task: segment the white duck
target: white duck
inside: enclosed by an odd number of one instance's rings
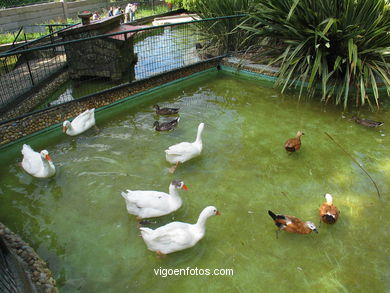
[[[89,109],[80,114],[71,122],[67,120],[63,122],[63,133],[64,131],[67,135],[74,136],[80,134],[95,125],[95,118],[94,113],[95,109],[93,108],[94,109]]]
[[[43,150],[39,153],[34,151],[28,144],[24,144],[22,149],[23,159],[21,165],[24,170],[31,175],[35,177],[42,178],[47,178],[52,176],[56,173],[55,167],[49,154],[47,150]]]
[[[207,206],[201,213],[196,224],[191,224],[180,222],[172,222],[153,230],[149,228],[142,227],[140,228],[141,234],[149,250],[154,251],[159,255],[163,255],[193,247],[200,240],[204,237],[206,228],[206,220],[210,217],[216,215],[220,215],[219,211],[213,206]]]
[[[136,215],[138,220],[145,218],[157,217],[165,215],[175,211],[180,208],[182,204],[182,200],[179,195],[178,190],[179,189],[189,190],[183,181],[173,180],[169,187],[169,194],[162,192],[157,191],[153,191],[135,190],[137,191],[125,190],[127,191],[120,194],[125,198],[126,202],[127,211],[131,214]]]
[[[196,139],[193,143],[186,142],[182,142],[171,146],[165,151],[166,155],[166,160],[170,163],[176,165],[171,167],[170,172],[173,173],[176,169],[179,163],[183,163],[195,157],[200,155],[203,146],[201,137],[204,127],[204,123],[199,123]]]

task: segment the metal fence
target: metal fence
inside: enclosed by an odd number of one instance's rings
[[[17,7],[21,6],[32,5],[41,3],[56,2],[56,0],[0,0],[0,9]]]
[[[11,266],[8,261],[6,256],[10,254],[8,252],[0,237],[0,292],[9,293],[16,293],[20,292],[17,285],[15,281],[15,277],[13,273],[10,268]]]
[[[209,50],[204,50],[208,38],[204,33],[206,27],[211,28],[221,21],[225,22],[240,16],[231,16],[209,19],[130,30],[64,42],[56,32],[45,37],[7,52],[0,55],[0,114],[6,112],[12,114],[7,116],[1,116],[0,122],[9,119],[12,115],[16,105],[25,99],[31,99],[31,94],[44,85],[49,84],[58,73],[66,69],[67,63],[66,46],[99,39],[103,40],[109,38],[120,38],[125,39],[132,35],[135,53],[137,57],[132,76],[118,81],[114,81],[106,78],[86,76],[75,80],[71,79],[65,84],[49,99],[33,109],[29,109],[25,112],[31,112],[46,107],[55,105],[102,91],[118,85],[145,79],[162,73],[181,68],[209,59],[226,54],[228,48],[221,48],[217,51]],[[13,116],[21,115],[19,109]]]
[[[24,270],[21,264],[15,254],[11,252],[0,235],[0,292],[5,293],[23,293],[36,292],[32,285],[30,281],[28,281],[28,276]]]
[[[32,5],[37,4],[47,3],[54,2],[58,2],[61,0],[0,0],[0,9],[12,8],[16,7]],[[136,2],[152,6],[153,7],[158,4],[162,2],[163,1],[157,0],[137,0]],[[108,1],[102,0],[102,2],[106,2],[114,4],[118,3],[119,4],[125,3],[127,5],[128,1],[127,2],[123,0],[112,0]],[[78,1],[76,0],[65,0],[68,2]]]

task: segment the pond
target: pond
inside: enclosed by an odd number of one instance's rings
[[[388,105],[379,113],[362,112],[361,116],[385,122],[384,127],[372,129],[356,124],[349,119],[353,114],[332,106],[325,106],[314,100],[298,100],[291,95],[282,95],[267,83],[223,71],[202,74],[97,113],[97,121],[100,131],[92,129],[77,137],[69,137],[61,133],[61,127],[28,139],[2,151],[0,171],[0,221],[22,236],[48,263],[56,278],[61,292],[222,292],[384,292],[390,290],[388,248],[390,232],[387,226],[389,220],[390,170],[388,126],[390,122]],[[175,220],[194,223],[202,209],[210,204],[216,206],[222,215],[208,219],[206,235],[195,247],[160,258],[148,249],[140,236],[136,218],[128,214],[121,193],[124,189],[168,191],[169,183],[174,179],[183,179],[189,190],[180,190],[183,206],[170,215],[152,219],[147,226],[155,228]],[[48,149],[57,169],[56,175],[48,180],[30,177],[16,164],[22,160],[20,152],[23,143],[29,143],[35,150]],[[169,173],[164,150],[175,143],[195,140],[197,125],[205,122],[202,155],[181,165],[174,174]],[[268,214],[268,210],[312,221],[318,226],[319,234],[297,235],[281,231],[276,238],[276,227]],[[180,107],[180,123],[175,131],[164,133],[156,132],[152,126],[155,120],[164,121],[170,119],[156,116],[151,105],[156,103]],[[318,209],[326,193],[330,193],[341,212],[339,221],[334,225],[319,224]],[[164,277],[164,273],[173,273],[173,269],[188,269],[189,274],[195,270],[233,269],[234,275],[171,275]],[[304,131],[301,150],[290,155],[282,147],[287,138],[294,137],[298,130]],[[380,198],[370,179],[340,147],[352,156],[371,176],[380,190]]]

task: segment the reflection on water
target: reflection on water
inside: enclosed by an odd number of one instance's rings
[[[70,88],[66,88],[64,92],[59,95],[58,98],[57,98],[49,103],[48,102],[48,106],[52,106],[61,104],[69,101],[74,100],[74,98],[72,94],[72,89]]]
[[[389,230],[386,225],[389,220],[390,175],[388,128],[390,123],[388,110],[377,113],[360,113],[364,117],[386,122],[378,129],[365,128],[347,119],[352,115],[331,106],[324,107],[316,101],[305,101],[281,94],[265,85],[221,72],[214,72],[143,97],[141,103],[134,101],[97,114],[98,133],[92,129],[79,137],[69,137],[62,134],[60,129],[28,141],[34,149],[48,149],[57,167],[55,178],[38,180],[23,172],[16,164],[21,158],[21,144],[14,146],[14,151],[2,152],[0,171],[0,220],[18,233],[40,253],[54,272],[61,292],[243,292],[389,292],[388,248]],[[135,218],[127,214],[125,203],[120,194],[124,189],[143,189],[167,191],[171,179],[183,179],[190,190],[180,192],[184,205],[173,214],[154,219],[147,225],[154,228],[175,220],[195,222],[201,210],[208,205],[215,205],[223,215],[209,219],[205,237],[193,248],[160,259],[148,250],[139,235]],[[276,239],[274,224],[266,210],[297,216],[319,224],[318,208],[323,201],[323,193],[331,193],[341,213],[338,222],[332,226],[322,224],[315,235],[294,235],[281,232]],[[169,165],[165,160],[164,148],[182,141],[194,141],[199,122],[205,122],[203,137],[204,149],[201,156],[180,166],[174,175],[167,172]],[[174,132],[156,133],[152,126],[155,119],[164,120],[154,114],[152,107],[157,102],[162,106],[180,107],[180,123]],[[234,276],[156,276],[154,271],[160,269],[187,269],[234,269]],[[303,129],[302,147],[297,153],[287,154],[283,147],[283,142],[298,131]],[[378,185],[382,196],[378,198],[375,188],[361,169],[323,133],[328,133],[354,157],[370,174]]]
[[[144,32],[136,35],[135,40],[134,52],[137,54],[138,60],[135,66],[135,79],[137,80],[150,77],[165,72],[183,67],[200,61],[195,49],[195,44],[199,38],[196,31],[186,26],[179,26],[175,27],[167,27]],[[108,79],[93,77],[87,77],[80,81],[74,80],[68,82],[53,94],[49,101],[46,102],[39,108],[56,105],[110,88],[129,81],[128,78],[124,80],[115,82]]]
[[[143,40],[136,43],[134,49],[138,56],[138,61],[135,67],[136,79],[146,78],[157,74],[199,62],[200,60],[195,50],[195,44],[198,39],[196,32],[197,31],[189,30],[187,26],[180,26],[176,27],[165,27],[159,30],[162,33],[144,38]]]

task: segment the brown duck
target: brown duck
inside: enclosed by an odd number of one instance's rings
[[[317,233],[318,233],[316,227],[313,222],[308,221],[304,222],[298,218],[293,216],[284,215],[276,214],[269,210],[268,213],[272,218],[274,221],[276,226],[281,230],[283,230],[289,233],[302,234],[308,234],[312,232],[313,231]]]
[[[363,126],[372,127],[372,128],[382,126],[384,123],[385,122],[381,122],[367,119],[363,118],[360,118],[356,116],[353,116],[352,119],[353,120],[357,123],[363,125]]]
[[[180,108],[160,108],[157,104],[152,107],[156,109],[156,114],[161,115],[174,115],[178,114]]]
[[[177,127],[179,120],[180,122],[180,117],[177,118],[169,122],[165,122],[160,124],[158,121],[155,121],[153,125],[154,126],[156,131],[168,131],[172,130]]]
[[[321,205],[319,210],[320,218],[321,221],[328,224],[334,224],[338,220],[339,214],[340,213],[337,207],[333,205],[333,200],[332,195],[328,193],[324,195],[326,199],[326,202],[325,202]]]
[[[300,131],[298,131],[295,138],[291,138],[289,139],[285,142],[284,147],[288,152],[294,152],[300,149],[301,143],[301,136],[305,134],[304,133]]]

